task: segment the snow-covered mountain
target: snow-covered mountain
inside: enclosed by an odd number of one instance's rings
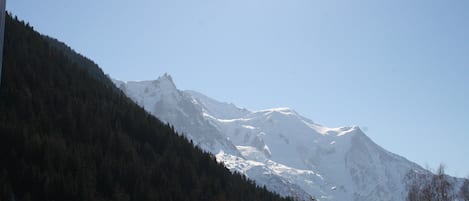
[[[239,108],[234,105],[220,102],[194,91],[182,91],[177,89],[171,77],[166,74],[154,81],[127,82],[115,81],[116,85],[133,100],[152,114],[164,121],[173,124],[175,128],[204,149],[212,153],[231,170],[241,172],[261,185],[266,185],[268,189],[275,191],[283,195],[288,195],[306,199],[313,194],[318,200],[403,201],[406,193],[404,182],[405,176],[411,169],[422,172],[427,172],[416,164],[383,149],[366,136],[360,128],[356,126],[329,128],[314,122],[302,116],[290,108],[277,108],[258,111],[251,111]]]
[[[150,113],[156,116],[164,122],[172,124],[178,132],[182,133],[200,147],[207,151],[215,154],[222,150],[230,155],[241,156],[239,152],[233,144],[215,126],[203,116],[203,107],[187,93],[182,92],[177,89],[172,79],[169,75],[166,74],[155,81],[129,82],[125,83],[120,81],[114,80],[114,82],[125,94]]]

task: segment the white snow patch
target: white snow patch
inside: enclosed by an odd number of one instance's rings
[[[242,125],[242,127],[248,129],[252,130],[256,129],[256,128],[250,125]]]

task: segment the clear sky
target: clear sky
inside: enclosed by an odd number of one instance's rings
[[[179,88],[196,90],[214,98],[254,110],[284,106],[293,108],[304,116],[327,126],[360,125],[377,144],[388,150],[401,155],[423,166],[434,168],[441,162],[446,163],[448,174],[464,177],[469,175],[469,73],[469,0],[394,0],[390,1],[380,0],[344,1],[332,0],[89,0],[7,0],[7,9],[20,18],[26,20],[40,32],[57,38],[98,63],[112,77],[123,80],[147,80],[154,79],[166,72],[172,75]]]

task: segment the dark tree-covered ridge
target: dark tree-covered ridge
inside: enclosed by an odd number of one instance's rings
[[[257,186],[240,175],[231,173],[210,155],[197,148],[183,137],[176,134],[173,128],[159,121],[109,85],[109,80],[102,75],[96,76],[91,73],[103,73],[93,64],[77,58],[73,58],[34,30],[28,25],[8,15],[6,21],[3,76],[0,91],[0,200],[30,201],[62,201],[125,200],[144,201],[148,200],[163,201],[225,201],[275,201],[288,200]]]

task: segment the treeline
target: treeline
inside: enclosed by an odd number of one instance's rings
[[[90,68],[97,68],[94,63],[81,62],[60,50],[26,24],[7,14],[2,80],[0,91],[0,200],[5,201],[106,201],[110,200],[123,201],[131,200],[138,201],[198,201],[285,201],[290,200],[256,186],[254,182],[239,174],[233,174],[220,164],[216,162],[215,157],[197,148],[183,137],[175,133],[174,129],[156,119],[112,87],[108,79],[102,80],[104,74],[97,76],[90,75]],[[99,73],[100,69],[93,69],[92,73]]]
[[[428,174],[424,174],[412,171],[407,174],[408,190],[407,201],[469,201],[469,180],[465,179],[463,183],[459,189],[454,185],[457,185],[456,180],[451,178],[445,174],[444,166],[440,165],[436,172],[430,175]]]

